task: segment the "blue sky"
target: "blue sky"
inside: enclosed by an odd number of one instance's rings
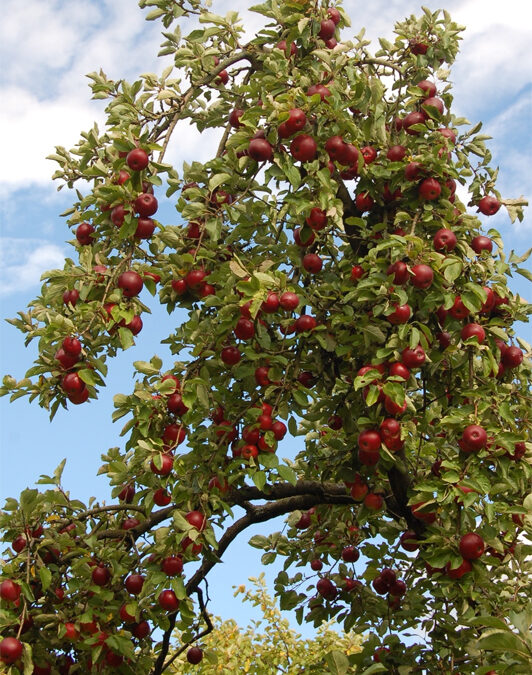
[[[158,24],[146,23],[134,0],[25,0],[4,0],[0,33],[1,88],[0,127],[2,134],[0,175],[0,371],[21,378],[33,359],[34,347],[24,348],[20,335],[2,319],[16,315],[38,292],[41,272],[62,265],[63,256],[68,253],[66,222],[58,216],[72,203],[68,191],[57,192],[50,178],[55,166],[44,158],[58,145],[73,146],[81,131],[102,120],[102,104],[91,101],[85,73],[101,68],[111,77],[132,79],[139,73],[162,70],[163,65],[155,59],[159,44]],[[454,113],[469,118],[472,123],[483,119],[485,132],[495,137],[488,144],[500,169],[498,188],[506,198],[532,197],[532,173],[530,169],[532,113],[531,13],[529,0],[449,0],[445,5],[455,20],[467,26],[461,52],[452,72],[455,100]],[[22,399],[12,404],[0,398],[0,504],[6,496],[14,496],[44,473],[50,473],[63,457],[69,457],[63,478],[65,487],[77,497],[87,500],[93,493],[100,499],[108,497],[106,480],[96,476],[102,451],[120,443],[119,426],[111,424],[112,395],[132,389],[130,364],[133,360],[150,358],[155,351],[170,366],[172,359],[159,340],[174,327],[179,317],[160,312],[148,319],[135,347],[120,355],[110,366],[108,384],[96,402],[59,412],[51,426],[46,412]],[[410,0],[376,0],[364,4],[349,0],[343,4],[352,19],[352,29],[344,29],[344,38],[366,26],[368,37],[392,37],[393,22],[413,13],[420,14],[420,3]],[[235,616],[230,587],[260,572],[260,553],[238,545],[216,576],[213,611],[245,621],[250,612]],[[200,137],[187,130],[169,149],[166,159],[179,165],[184,160],[206,160],[213,151],[212,132]],[[488,222],[502,233],[506,250],[526,251],[532,239],[532,217],[512,225],[503,209]],[[169,203],[157,213],[162,223],[176,222],[175,212]],[[530,286],[518,277],[511,286],[530,300]],[[234,3],[213,1],[213,11],[222,14],[234,7]],[[258,25],[258,16],[243,13],[249,31]],[[285,440],[280,450],[292,454],[294,441]],[[434,11],[441,3],[426,0],[423,4]]]

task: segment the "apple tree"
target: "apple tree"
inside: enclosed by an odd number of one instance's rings
[[[135,389],[115,396],[114,420],[124,419],[124,447],[106,451],[101,469],[112,485],[113,503],[81,503],[61,487],[61,466],[34,489],[6,502],[0,520],[5,546],[0,593],[0,658],[10,673],[127,673],[159,675],[177,655],[187,652],[210,630],[208,576],[240,533],[248,531],[265,564],[279,566],[274,589],[282,607],[316,626],[333,619],[347,631],[367,634],[363,650],[330,667],[331,672],[452,673],[529,673],[531,664],[530,609],[531,442],[530,346],[516,334],[515,322],[526,322],[532,307],[509,289],[508,281],[527,257],[505,253],[499,232],[482,226],[503,206],[511,220],[521,219],[524,199],[500,196],[482,128],[454,115],[449,69],[457,54],[461,30],[444,10],[397,22],[394,41],[381,40],[376,54],[340,5],[269,0],[253,8],[265,25],[249,40],[236,11],[218,17],[198,0],[140,0],[148,19],[162,21],[164,71],[129,82],[109,79],[102,71],[89,74],[93,97],[107,101],[105,128],[87,130],[73,150],[55,149],[56,179],[76,192],[68,216],[73,254],[61,269],[46,273],[40,295],[11,322],[31,341],[38,340],[39,356],[22,381],[6,375],[1,392],[13,399],[26,395],[54,415],[71,405],[88,405],[104,384],[110,358],[133,344],[154,305],[187,317],[162,337],[177,360],[165,364],[157,355],[135,363]],[[165,158],[191,126],[218,138],[211,160],[174,167]],[[253,526],[285,515],[282,532],[253,533]],[[162,200],[176,207],[175,222],[159,222],[155,216]],[[288,438],[298,451],[284,460]]]

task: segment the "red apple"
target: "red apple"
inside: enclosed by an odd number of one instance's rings
[[[133,204],[135,211],[138,215],[145,218],[151,216],[156,213],[158,208],[158,204],[157,200],[153,194],[145,192],[138,195]]]
[[[94,239],[93,233],[95,232],[95,228],[89,223],[83,222],[77,227],[76,232],[76,238],[80,245],[90,245],[93,243]]]
[[[474,560],[479,558],[483,553],[485,549],[484,540],[478,534],[470,532],[462,536],[460,540],[459,547],[460,553],[465,560]]]
[[[140,171],[146,168],[149,163],[149,159],[148,155],[144,149],[140,148],[135,148],[129,152],[126,157],[126,162],[129,168],[135,171]]]
[[[441,192],[441,185],[436,179],[432,178],[425,178],[420,184],[418,190],[419,194],[422,199],[428,200],[432,200],[436,199],[440,196]]]
[[[262,138],[255,138],[250,141],[248,148],[248,152],[250,157],[259,162],[266,161],[270,161],[273,157],[273,150],[271,145],[266,139]]]
[[[466,427],[463,432],[461,440],[467,452],[477,451],[485,447],[487,443],[487,433],[485,429],[478,425],[474,424]]]
[[[434,249],[439,252],[448,252],[452,251],[456,247],[457,241],[456,235],[450,229],[444,228],[439,229],[434,236],[433,241]]]
[[[483,344],[485,337],[485,333],[484,328],[480,325],[476,323],[469,323],[464,325],[461,331],[461,339],[466,340],[473,337],[476,337],[478,344]]]
[[[143,287],[143,281],[141,276],[136,272],[132,270],[129,270],[123,273],[118,277],[117,286],[122,289],[123,296],[129,298],[137,296],[141,291]]]
[[[313,207],[310,212],[309,216],[306,218],[306,222],[313,230],[317,231],[321,230],[325,228],[327,224],[327,217],[325,211],[318,207]]]
[[[473,238],[471,242],[471,246],[476,253],[479,254],[484,250],[491,254],[493,248],[493,244],[492,240],[488,237],[482,235],[478,235]]]
[[[418,264],[412,267],[412,276],[410,280],[413,286],[420,289],[428,289],[432,284],[434,276],[433,270],[430,266],[423,264]]]
[[[161,608],[169,612],[177,611],[179,607],[179,601],[176,595],[173,590],[166,589],[161,592],[158,597],[158,603]]]
[[[195,646],[190,648],[187,652],[186,657],[188,662],[193,665],[199,664],[203,658],[203,652],[201,648]]]
[[[311,274],[315,274],[321,271],[323,264],[322,260],[317,254],[313,253],[309,253],[303,257],[302,262],[304,269]]]
[[[23,644],[17,639],[13,637],[5,637],[0,643],[0,659],[4,664],[11,665],[21,658],[23,651]]]
[[[478,203],[478,208],[481,213],[488,216],[494,215],[499,210],[501,205],[497,198],[488,195],[481,198]]]
[[[311,161],[316,157],[317,151],[317,146],[316,142],[312,136],[306,134],[302,134],[293,139],[290,145],[290,153],[297,161],[306,162]]]

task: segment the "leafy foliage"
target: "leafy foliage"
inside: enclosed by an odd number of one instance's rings
[[[94,98],[107,100],[107,128],[87,131],[74,149],[56,148],[57,180],[76,191],[76,201],[66,215],[74,234],[72,259],[46,275],[40,296],[11,323],[39,345],[39,358],[22,381],[6,375],[1,394],[34,398],[54,416],[60,408],[87,402],[105,382],[108,358],[131,346],[150,310],[144,289],[171,314],[180,307],[189,317],[163,340],[178,360],[170,367],[157,357],[135,363],[135,390],[115,396],[114,420],[125,418],[125,447],[107,450],[101,470],[109,478],[117,504],[81,504],[61,489],[61,467],[40,481],[48,491],[27,490],[0,515],[3,538],[11,547],[1,574],[16,587],[2,596],[0,652],[12,672],[71,672],[160,673],[205,632],[211,621],[201,588],[239,532],[280,515],[288,516],[284,531],[252,537],[251,545],[263,550],[263,564],[282,563],[275,586],[281,607],[318,626],[332,619],[369,636],[364,650],[347,661],[357,672],[446,673],[529,672],[530,642],[522,627],[530,601],[530,545],[523,534],[530,526],[530,346],[514,332],[515,321],[527,321],[532,307],[509,290],[507,280],[527,258],[505,254],[500,236],[493,228],[484,235],[474,207],[489,217],[504,204],[511,219],[522,218],[523,199],[502,199],[481,126],[453,116],[449,69],[458,51],[460,29],[446,13],[425,11],[396,25],[396,38],[371,55],[363,33],[334,44],[350,23],[343,9],[297,2],[267,2],[254,8],[268,23],[245,45],[239,15],[215,16],[197,1],[147,0],[139,4],[164,26],[161,53],[174,61],[159,75],[146,73],[135,82],[111,81],[102,71],[89,74]],[[213,159],[176,168],[165,161],[168,147],[187,126],[219,130],[219,147]],[[164,197],[176,206],[180,224],[164,224],[151,217]],[[302,448],[293,459],[280,459],[286,430]],[[348,658],[337,651],[327,664],[341,673]],[[424,637],[407,647],[401,641],[412,631]],[[192,32],[182,38],[179,22],[192,20]]]

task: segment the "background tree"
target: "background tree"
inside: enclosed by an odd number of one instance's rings
[[[3,567],[0,657],[12,673],[162,673],[176,653],[187,651],[209,625],[205,580],[238,534],[256,524],[287,514],[284,531],[251,537],[251,545],[264,550],[263,563],[283,562],[274,587],[282,607],[317,626],[334,617],[347,630],[372,631],[363,651],[329,667],[375,672],[530,672],[530,546],[518,536],[530,523],[530,347],[512,327],[529,316],[531,306],[508,290],[507,279],[527,257],[505,256],[498,232],[482,233],[480,220],[467,206],[489,217],[504,204],[511,219],[521,218],[522,199],[502,199],[480,127],[453,116],[448,67],[457,55],[460,29],[445,12],[426,12],[396,25],[397,38],[372,55],[362,35],[337,43],[350,22],[341,7],[269,2],[253,8],[269,22],[246,44],[236,11],[219,18],[194,1],[141,1],[164,26],[162,52],[174,61],[161,75],[145,74],[133,83],[109,80],[103,72],[91,73],[93,97],[108,99],[106,129],[86,131],[73,151],[56,148],[57,179],[77,192],[68,214],[75,257],[47,275],[39,297],[11,323],[39,344],[39,358],[22,381],[6,376],[1,393],[34,398],[54,415],[61,406],[85,404],[105,382],[107,358],[132,345],[150,308],[138,296],[150,293],[170,311],[187,308],[189,318],[165,339],[178,359],[170,368],[157,357],[137,363],[134,392],[116,395],[114,419],[125,417],[125,449],[112,448],[102,457],[117,503],[84,505],[61,489],[61,468],[39,482],[53,487],[8,500],[0,522],[9,550]],[[184,167],[181,174],[163,160],[170,141],[188,125],[221,131],[214,159]],[[185,225],[164,224],[153,219],[162,195],[173,201]],[[276,452],[288,431],[302,450],[286,461]],[[178,21],[181,16],[199,19],[193,31],[182,39]],[[424,636],[407,647],[401,641],[412,628]],[[176,628],[183,643],[171,642]]]
[[[206,635],[201,644],[204,657],[198,666],[191,665],[189,659],[193,661],[195,652],[182,654],[172,665],[170,671],[180,674],[191,673],[211,674],[220,673],[246,673],[258,675],[265,673],[326,673],[331,668],[349,666],[346,654],[353,654],[360,651],[361,638],[353,633],[341,634],[332,629],[329,623],[321,624],[314,639],[304,639],[292,629],[267,591],[264,574],[250,579],[254,587],[248,589],[243,585],[236,588],[235,596],[260,608],[261,618],[243,629],[232,619],[224,621],[213,617],[213,631]],[[183,637],[179,634],[175,636],[180,643]]]

